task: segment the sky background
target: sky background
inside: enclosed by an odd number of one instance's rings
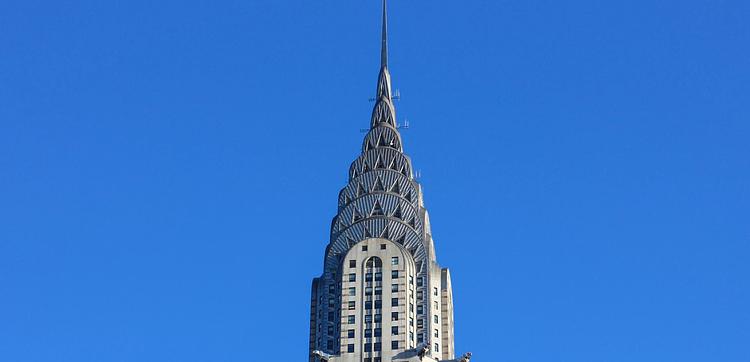
[[[279,354],[279,361],[307,361],[310,281],[320,273],[338,191],[345,185],[349,163],[357,156],[369,120],[379,61],[379,1],[238,1],[0,1],[0,360],[9,362],[260,361],[260,355]],[[750,361],[750,65],[750,2],[742,0],[616,1],[465,0],[391,1],[391,73],[403,99],[397,103],[398,118],[412,125],[402,136],[421,178],[441,264],[452,268],[458,352],[473,351],[477,362]]]

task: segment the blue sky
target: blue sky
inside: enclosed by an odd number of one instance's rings
[[[356,157],[369,116],[378,68],[379,1],[2,1],[0,7],[0,361],[256,361],[264,353],[283,353],[282,361],[306,360],[310,279],[319,274],[338,190],[345,185],[348,165]],[[398,117],[412,125],[404,134],[406,148],[421,176],[441,263],[453,269],[458,351],[473,351],[478,362],[603,361],[750,361],[750,223],[750,123],[750,2],[737,0],[633,1],[393,1],[391,5],[391,72],[403,99],[397,104]]]

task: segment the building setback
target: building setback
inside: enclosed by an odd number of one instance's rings
[[[403,152],[402,140],[396,120],[388,62],[387,25],[387,3],[383,0],[381,64],[370,128],[363,142],[361,155],[350,166],[348,183],[339,194],[337,214],[332,221],[330,241],[326,249],[323,274],[313,280],[310,316],[310,361],[351,362],[423,361],[444,361],[454,359],[453,297],[449,270],[438,265],[428,215],[425,208],[420,184],[415,180],[411,160]],[[455,361],[469,361],[469,353]]]

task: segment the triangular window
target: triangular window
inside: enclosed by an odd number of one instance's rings
[[[356,222],[362,219],[362,216],[356,208],[355,207],[353,211],[352,218],[353,222]]]
[[[411,193],[409,192],[407,192],[404,196],[406,199],[407,200],[411,202],[412,200]]]
[[[376,180],[373,190],[373,191],[377,191],[384,192],[385,190],[381,181],[379,177]]]
[[[416,228],[416,218],[412,218],[409,222],[409,224],[412,228]]]
[[[390,237],[389,230],[388,232],[388,227],[385,227],[385,228],[381,236],[380,237],[384,239],[389,239]]]
[[[359,184],[358,182],[357,191],[357,197],[364,195],[366,192],[366,191],[360,182]]]
[[[387,143],[385,139],[382,135],[379,140],[379,144],[377,145],[382,146],[388,146],[388,141]]]
[[[364,229],[364,237],[368,238],[372,236],[368,228],[366,226]]]
[[[398,194],[402,193],[400,191],[400,187],[398,182],[397,180],[391,188],[390,192]]]
[[[365,161],[363,161],[363,172],[367,172],[370,171],[370,168],[369,164]]]
[[[402,217],[402,213],[401,208],[399,205],[393,215],[393,217],[395,217],[401,219]]]
[[[377,201],[376,201],[372,212],[371,215],[372,216],[384,216],[384,212],[379,202]]]
[[[379,156],[376,163],[376,169],[384,169],[385,167],[385,166],[381,158]]]

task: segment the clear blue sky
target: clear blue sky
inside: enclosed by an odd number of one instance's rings
[[[258,354],[281,353],[280,362],[307,360],[309,281],[320,272],[338,190],[345,185],[348,166],[357,154],[370,114],[378,67],[379,1],[63,1],[0,1],[0,361],[164,361],[187,362],[260,361]],[[750,361],[750,65],[750,2],[741,0],[667,1],[541,1],[537,0],[391,1],[391,67],[395,87],[402,91],[397,114],[413,126],[404,134],[406,151],[421,174],[441,263],[453,269],[458,351],[473,351],[478,362]]]

